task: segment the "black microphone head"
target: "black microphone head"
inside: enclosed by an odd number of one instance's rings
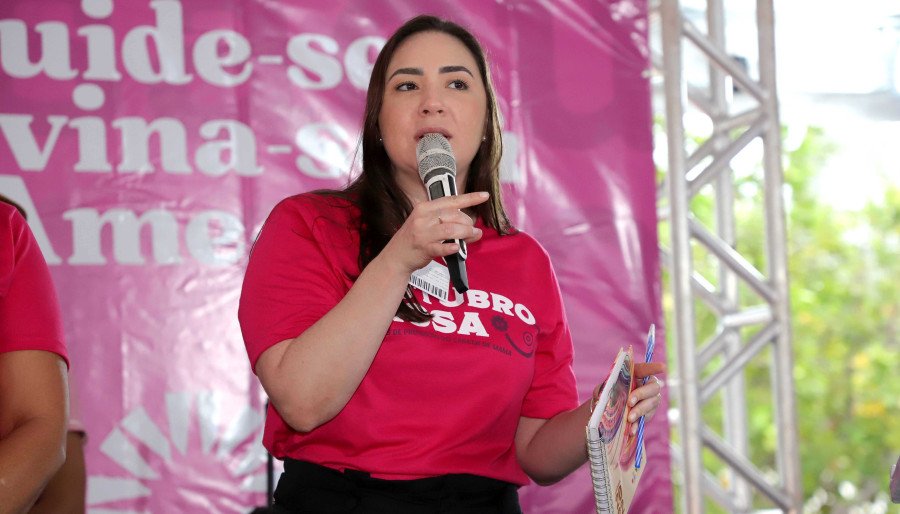
[[[420,177],[424,182],[427,182],[427,178],[430,173],[440,170],[439,173],[449,173],[455,177],[457,171],[456,169],[455,158],[448,140],[441,133],[427,133],[419,141],[417,145],[417,155],[418,169]]]

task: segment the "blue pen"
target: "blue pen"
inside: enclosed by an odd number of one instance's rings
[[[641,461],[643,450],[644,427],[645,421],[644,416],[641,416],[638,423],[637,438],[637,446],[634,469],[639,469],[641,465]],[[645,362],[650,362],[652,358],[655,345],[655,324],[651,324],[648,334]],[[642,385],[646,384],[649,378],[650,377],[644,377],[642,381]]]

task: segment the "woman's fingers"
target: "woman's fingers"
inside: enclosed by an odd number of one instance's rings
[[[662,374],[666,372],[666,367],[664,363],[660,362],[642,362],[634,364],[634,372],[635,378],[639,380],[652,375]]]
[[[648,421],[652,418],[661,403],[662,399],[661,393],[664,382],[653,374],[647,382],[647,383],[635,389],[629,396],[629,402],[632,407],[629,413],[628,422],[635,423],[642,416],[646,416]],[[636,426],[631,427],[632,432],[636,431]]]
[[[391,255],[396,256],[406,265],[411,272],[426,265],[428,261],[436,257],[443,257],[459,251],[459,245],[452,240],[463,240],[469,243],[479,240],[482,235],[481,229],[476,228],[471,217],[461,210],[485,202],[490,196],[485,192],[476,192],[462,195],[441,198],[417,203],[407,219],[389,243]]]
[[[464,213],[460,212],[457,214],[452,214],[445,219],[443,216],[440,217],[436,228],[438,237],[444,240],[461,239],[467,242],[473,242],[480,239],[482,231],[474,225],[470,217]]]
[[[431,246],[433,256],[444,256],[458,251],[458,246],[451,243],[443,243],[443,241],[458,239],[469,243],[479,240],[482,234],[481,229],[474,227],[474,220],[461,210],[482,203],[490,197],[487,192],[476,192],[462,195],[446,197],[416,205],[411,217],[422,219],[422,224],[427,238],[436,239],[440,242],[441,246]]]
[[[484,202],[491,196],[486,192],[473,192],[463,194],[444,197],[424,203],[429,203],[440,209],[459,210],[474,206]]]
[[[640,386],[633,390],[629,396],[629,401],[632,408],[630,412],[628,421],[633,423],[643,416],[652,417],[661,403],[661,392],[664,382],[655,375],[665,373],[666,367],[664,363],[658,362],[648,362],[646,363],[635,363],[634,368],[635,380],[640,381],[648,377],[647,383]],[[636,426],[632,426],[632,431],[636,430]]]

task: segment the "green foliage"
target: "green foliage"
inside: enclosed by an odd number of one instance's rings
[[[828,512],[872,501],[877,493],[886,491],[888,469],[900,453],[900,351],[897,339],[897,322],[900,305],[900,266],[897,259],[900,242],[900,192],[894,184],[861,212],[839,212],[816,196],[815,177],[828,153],[826,143],[819,131],[811,131],[801,147],[790,155],[785,177],[794,195],[789,220],[789,260],[795,360],[795,378],[805,497],[809,498],[820,489],[828,495],[821,511]],[[856,495],[841,496],[841,484],[852,484]]]
[[[892,183],[861,211],[840,211],[821,199],[816,188],[820,172],[836,148],[819,129],[810,128],[801,146],[785,154],[785,175],[788,240],[788,257],[796,401],[804,496],[807,511],[834,513],[862,508],[878,499],[884,503],[889,467],[900,454],[900,342],[897,337],[900,312],[900,188]],[[750,460],[764,472],[776,469],[778,427],[775,422],[771,369],[772,352],[766,349],[749,362],[743,377],[746,397]],[[735,171],[735,247],[756,268],[767,274],[761,169]],[[707,187],[691,201],[692,216],[715,231],[715,191]],[[699,301],[695,303],[695,329],[699,342],[710,339],[721,329],[714,314]],[[717,261],[696,244],[693,253],[695,270],[712,283],[718,285]],[[703,406],[704,423],[719,432],[727,413],[724,395]],[[704,465],[726,490],[730,479],[727,469],[714,455],[704,452]],[[743,308],[762,303],[748,287],[738,286],[739,305]],[[707,376],[722,365],[721,358],[713,359],[700,375]],[[664,298],[668,326],[672,327],[672,298]],[[755,508],[773,507],[757,492],[753,498]],[[660,225],[660,240],[666,245],[668,226]],[[707,512],[722,512],[721,507],[707,500]],[[740,334],[744,342],[754,334],[749,328]]]

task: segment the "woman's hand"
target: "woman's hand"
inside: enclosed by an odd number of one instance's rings
[[[635,379],[639,384],[645,377],[649,377],[647,383],[633,390],[629,396],[629,404],[631,408],[628,420],[632,434],[636,434],[638,419],[643,415],[648,423],[653,416],[661,403],[661,392],[664,382],[654,375],[665,372],[665,364],[657,362],[635,363],[634,368]]]
[[[482,203],[488,199],[489,194],[485,192],[474,192],[456,196],[451,196],[417,203],[407,219],[381,252],[387,261],[401,266],[403,272],[409,274],[425,266],[436,257],[443,257],[459,251],[459,244],[443,241],[457,239],[464,240],[467,244],[480,240],[483,231],[475,227],[472,218],[462,210]]]

